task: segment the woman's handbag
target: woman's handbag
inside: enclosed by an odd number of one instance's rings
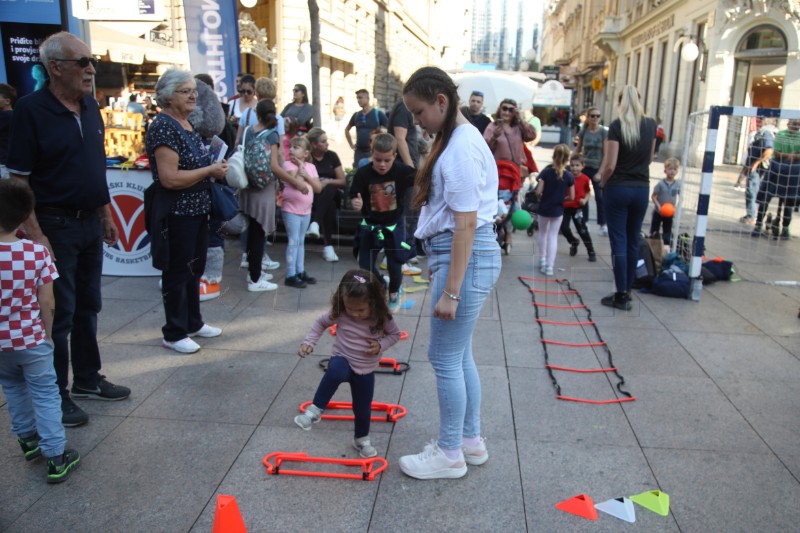
[[[248,181],[244,165],[244,149],[242,145],[239,145],[233,155],[228,160],[228,171],[226,175],[226,181],[229,186],[238,189],[245,189],[248,185]]]
[[[234,218],[238,212],[239,206],[233,189],[221,183],[211,180],[209,186],[211,197],[211,218],[225,222]]]

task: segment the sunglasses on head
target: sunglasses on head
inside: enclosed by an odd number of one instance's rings
[[[90,64],[94,67],[98,66],[99,62],[96,58],[90,57],[84,57],[86,56],[75,59],[71,59],[55,58],[55,60],[60,61],[76,62],[80,68],[86,68]]]
[[[501,106],[501,110],[507,112],[512,112],[516,110],[516,107],[510,106]]]

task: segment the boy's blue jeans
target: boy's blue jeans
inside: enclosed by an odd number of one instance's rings
[[[746,216],[752,220],[755,220],[758,212],[756,200],[762,178],[761,173],[757,170],[749,173],[746,182],[745,198],[746,210]]]
[[[434,236],[424,242],[431,276],[431,329],[428,356],[436,376],[440,421],[438,444],[442,449],[460,449],[464,437],[475,437],[480,435],[481,384],[472,351],[472,337],[483,303],[494,287],[501,272],[501,255],[493,225],[487,223],[476,230],[472,251],[459,295],[460,299],[454,320],[446,320],[433,317],[433,309],[444,289],[449,272],[453,239],[453,233],[445,232]]]
[[[371,419],[371,408],[374,391],[375,376],[373,372],[363,375],[355,373],[344,356],[334,356],[329,359],[328,368],[323,377],[314,396],[313,404],[320,409],[325,409],[340,385],[346,382],[350,384],[352,403],[355,420],[355,428],[354,437],[358,439],[369,435]]]
[[[605,187],[604,194],[604,201],[606,218],[612,255],[612,265],[617,292],[625,292],[631,289],[635,276],[636,266],[638,259],[638,249],[639,237],[648,205],[649,187],[636,187],[610,184]]]
[[[37,431],[40,437],[39,445],[44,457],[55,457],[64,453],[66,442],[65,432],[62,423],[61,397],[56,382],[56,375],[53,364],[53,348],[49,343],[43,342],[36,347],[23,350],[0,352],[0,382],[7,400],[12,432],[18,436],[27,436]]]

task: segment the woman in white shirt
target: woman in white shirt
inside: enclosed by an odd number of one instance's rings
[[[480,431],[480,379],[472,355],[472,336],[482,305],[497,281],[501,268],[500,248],[497,243],[493,222],[497,207],[498,176],[494,157],[480,133],[459,111],[457,89],[451,78],[438,67],[422,67],[410,77],[403,89],[403,99],[417,122],[427,131],[436,135],[431,152],[417,176],[414,208],[422,208],[415,236],[424,243],[431,275],[432,313],[428,356],[436,374],[440,416],[439,437],[425,446],[423,453],[401,457],[399,466],[405,474],[420,479],[459,478],[466,474],[468,465],[481,465],[489,458]]]

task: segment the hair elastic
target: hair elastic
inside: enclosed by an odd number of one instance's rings
[[[354,278],[360,283],[366,283],[366,279],[363,277],[357,275],[353,275]]]

